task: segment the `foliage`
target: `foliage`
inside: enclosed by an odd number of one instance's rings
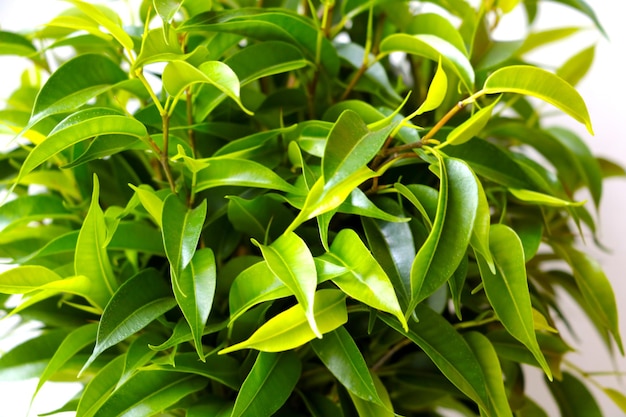
[[[40,334],[0,357],[0,378],[40,377],[39,388],[48,381],[79,379],[85,389],[61,410],[76,410],[78,416],[164,415],[181,416],[437,416],[449,409],[466,416],[539,416],[547,414],[525,392],[523,363],[543,369],[562,412],[568,416],[600,416],[586,372],[569,367],[563,357],[571,350],[559,333],[575,327],[563,313],[556,293],[565,291],[582,307],[610,350],[622,350],[615,298],[607,277],[579,243],[582,232],[593,235],[605,177],[620,171],[613,163],[595,158],[578,135],[569,129],[548,126],[547,115],[556,108],[593,131],[586,105],[572,85],[585,75],[594,48],[585,49],[552,72],[528,62],[528,53],[578,31],[570,29],[530,33],[520,42],[497,41],[492,34],[503,15],[522,8],[531,24],[542,1],[482,1],[476,9],[464,0],[423,2],[346,0],[277,0],[257,1],[144,0],[127,23],[107,6],[71,0],[69,8],[44,26],[24,34],[0,32],[1,53],[27,57],[33,64],[0,113],[3,132],[15,136],[0,158],[6,198],[0,209],[0,256],[15,267],[0,275],[0,291],[7,313],[42,322]],[[602,33],[600,23],[584,1],[553,0],[586,15]],[[625,395],[607,388],[606,393],[624,410]],[[590,205],[575,199],[582,188],[592,197]],[[22,295],[17,305],[9,295]]]

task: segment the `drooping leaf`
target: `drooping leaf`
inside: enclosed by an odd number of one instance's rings
[[[268,266],[272,273],[286,285],[295,296],[299,304],[304,310],[312,330],[318,337],[322,337],[315,320],[314,307],[315,292],[317,285],[317,274],[313,257],[305,241],[294,233],[285,233],[270,245],[263,245],[253,240],[256,245],[260,248]]]
[[[411,314],[417,304],[432,294],[451,277],[465,255],[471,236],[479,201],[477,184],[475,175],[463,161],[447,157],[439,159],[439,167],[440,189],[436,215],[432,229],[425,243],[419,250],[414,260],[411,271],[411,290],[412,296],[407,315]]]
[[[164,247],[171,266],[171,270],[176,283],[180,274],[189,264],[195,253],[205,220],[207,209],[207,203],[205,199],[197,208],[190,209],[184,204],[176,194],[170,194],[163,202],[163,207],[161,216],[162,232]]]
[[[569,58],[562,66],[557,69],[556,74],[571,85],[576,86],[580,81],[587,74],[591,67],[591,65],[594,61],[595,53],[595,45],[592,45]]]
[[[603,327],[610,331],[621,353],[623,353],[624,349],[619,329],[618,316],[615,295],[608,279],[599,264],[588,255],[569,246],[552,243],[552,246],[556,253],[570,265],[578,288],[588,306],[596,312],[599,320]]]
[[[486,80],[482,91],[486,94],[494,94],[507,92],[533,96],[541,99],[555,106],[586,126],[588,131],[593,134],[590,118],[585,102],[577,91],[569,84],[556,75],[543,69],[531,66],[518,65],[501,68],[492,73]]]
[[[221,350],[218,354],[224,354],[247,348],[255,349],[266,352],[278,352],[293,349],[300,346],[316,337],[308,322],[305,310],[298,304],[273,317],[260,327],[246,340]],[[320,333],[324,334],[336,329],[347,322],[347,312],[345,302],[345,296],[341,291],[328,289],[318,290],[315,299],[315,319]]]
[[[99,25],[107,29],[107,30],[127,51],[132,51],[134,47],[134,43],[131,37],[123,29],[121,25],[121,21],[114,21],[100,9],[96,6],[81,0],[64,0],[71,3]]]
[[[143,328],[176,305],[176,301],[172,295],[171,288],[157,271],[153,269],[145,269],[123,283],[117,290],[107,305],[100,320],[96,344],[90,358],[83,367],[83,371],[104,351],[125,339]]]
[[[410,34],[393,34],[386,37],[380,42],[380,50],[381,54],[387,54],[398,51],[421,56],[436,62],[441,58],[443,65],[454,72],[462,81],[466,90],[471,91],[474,84],[475,73],[472,66],[465,54],[447,41],[431,34],[425,34],[411,35]]]
[[[347,330],[341,327],[332,332],[325,334],[323,338],[311,341],[312,348],[328,369],[341,383],[346,389],[358,397],[371,402],[380,404],[381,402],[367,365],[358,347]]]
[[[486,387],[490,401],[487,414],[496,417],[513,417],[503,382],[501,366],[495,350],[488,339],[483,334],[476,332],[470,332],[464,335],[466,341],[476,356],[481,365],[486,381]]]
[[[166,410],[171,407],[190,394],[201,390],[208,384],[207,380],[192,374],[165,371],[161,370],[141,370],[112,393],[98,408],[92,417],[115,417],[139,415],[154,415]]]
[[[548,385],[551,392],[559,407],[561,415],[575,417],[602,417],[603,415],[593,395],[588,389],[583,382],[568,372],[564,372],[561,381],[554,381]]]
[[[262,415],[271,415],[281,407],[289,397],[300,377],[301,369],[301,361],[293,351],[276,353],[270,352],[260,352],[252,369],[243,383],[237,397],[231,417],[252,417]]]
[[[360,417],[392,417],[396,415],[393,411],[393,406],[388,390],[376,374],[372,373],[371,376],[377,392],[377,396],[381,399],[382,405],[375,402],[367,401],[355,395],[353,392],[349,391],[348,392]]]
[[[123,374],[125,357],[122,355],[118,355],[100,369],[88,383],[82,393],[77,409],[77,416],[84,417],[93,417],[103,403],[109,396],[111,391],[115,388]]]
[[[486,380],[479,361],[468,344],[452,325],[443,317],[422,303],[417,306],[415,311],[420,320],[419,322],[409,321],[409,332],[404,332],[396,321],[384,316],[378,316],[390,327],[406,336],[423,350],[448,380],[483,409],[487,409],[489,402],[486,386]]]
[[[533,322],[532,306],[527,281],[523,247],[516,233],[507,226],[500,224],[491,226],[490,235],[490,247],[496,268],[495,273],[491,272],[483,259],[479,255],[477,259],[486,295],[498,318],[510,334],[526,346],[532,353],[548,377],[552,379],[552,373],[538,344]]]
[[[571,202],[546,194],[530,190],[509,188],[509,191],[514,197],[522,201],[530,203],[555,207],[576,207],[584,205],[586,201],[576,202]]]
[[[70,359],[80,351],[89,345],[95,342],[98,327],[96,323],[90,323],[77,328],[70,332],[60,345],[46,366],[45,370],[41,374],[37,386],[33,395],[33,400],[46,381],[48,381],[57,371],[61,370],[66,363]]]
[[[25,37],[19,34],[6,31],[0,31],[0,55],[12,55],[30,57],[35,55],[37,51],[33,44]]]
[[[207,320],[213,305],[216,283],[216,264],[213,252],[210,248],[204,248],[197,251],[193,256],[190,263],[182,270],[177,278],[177,285],[172,286],[176,300],[190,326],[197,352],[201,360],[204,360],[204,354],[202,348],[202,338]]]
[[[333,282],[346,294],[376,309],[390,313],[398,319],[405,330],[407,329],[407,324],[400,306],[393,286],[387,275],[355,232],[350,229],[343,229],[337,235],[331,244],[330,251],[325,255],[328,260],[345,268],[346,272],[333,278]]]

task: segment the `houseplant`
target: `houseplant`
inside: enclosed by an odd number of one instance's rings
[[[623,173],[614,163],[594,158],[579,136],[562,127],[546,127],[546,114],[555,108],[592,129],[585,103],[572,85],[586,73],[594,49],[578,52],[554,73],[525,62],[527,52],[574,33],[573,28],[530,34],[521,42],[498,42],[491,36],[503,14],[522,7],[532,24],[540,1],[483,1],[477,10],[463,0],[427,2],[438,14],[403,1],[143,1],[126,24],[108,6],[69,0],[68,10],[29,34],[1,33],[2,52],[29,57],[34,64],[0,113],[3,127],[16,135],[1,161],[7,196],[1,208],[1,256],[16,266],[0,276],[0,288],[7,313],[42,322],[42,333],[0,357],[0,373],[40,379],[38,389],[49,380],[80,380],[86,388],[61,410],[76,410],[78,416],[159,415],[282,416],[435,416],[451,409],[464,416],[544,416],[543,408],[525,394],[523,363],[542,368],[563,416],[602,415],[587,385],[597,381],[562,360],[572,349],[560,336],[574,326],[562,312],[556,291],[566,292],[583,308],[610,350],[623,353],[614,294],[603,272],[581,246],[582,233],[592,245],[604,177]],[[582,1],[557,1],[582,13],[603,31],[592,10]],[[625,396],[607,388],[605,393],[625,410]],[[588,190],[590,204],[575,200],[579,189]],[[23,295],[16,306],[10,295]]]

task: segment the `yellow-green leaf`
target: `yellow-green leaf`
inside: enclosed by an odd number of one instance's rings
[[[448,82],[447,76],[442,66],[442,61],[440,57],[437,69],[429,87],[426,99],[424,101],[417,110],[415,114],[418,115],[438,108],[446,97]]]

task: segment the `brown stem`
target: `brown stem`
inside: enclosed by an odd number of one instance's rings
[[[364,61],[361,66],[352,78],[350,82],[343,93],[340,98],[340,102],[346,99],[352,91],[360,79],[364,75],[368,68],[368,64]]]
[[[193,106],[191,89],[188,87],[186,91],[186,104],[187,122],[189,127],[187,131],[191,149],[192,149],[193,157],[197,156],[196,155],[195,131],[190,127],[194,124],[193,115]]]

